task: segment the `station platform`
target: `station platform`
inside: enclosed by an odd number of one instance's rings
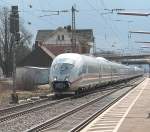
[[[150,130],[150,78],[147,78],[135,88],[132,90],[120,100],[113,105],[102,114],[99,116],[81,131],[82,132],[149,132]]]

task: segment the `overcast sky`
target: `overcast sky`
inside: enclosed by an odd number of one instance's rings
[[[150,35],[134,34],[131,35],[131,38],[128,39],[128,31],[130,30],[135,31],[139,30],[150,31],[150,16],[146,17],[131,16],[127,16],[117,15],[117,11],[112,13],[108,10],[103,9],[125,9],[127,11],[150,12],[150,0],[0,0],[0,5],[1,7],[5,6],[10,7],[13,5],[19,5],[20,17],[24,20],[24,24],[29,31],[33,33],[34,37],[39,29],[55,29],[60,26],[65,26],[71,24],[71,12],[65,13],[60,13],[60,15],[51,15],[54,14],[48,11],[67,10],[71,11],[71,5],[75,5],[77,10],[80,10],[76,14],[76,28],[87,29],[93,29],[96,42],[97,51],[101,49],[102,50],[113,50],[123,52],[144,52],[142,51],[149,52],[150,48],[145,49],[139,48],[145,44],[138,44],[134,41],[150,41]],[[42,11],[47,10],[47,12]],[[45,16],[46,17],[40,17]]]

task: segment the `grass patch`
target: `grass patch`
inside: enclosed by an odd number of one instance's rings
[[[17,93],[19,97],[19,99],[25,99],[37,96],[46,95],[51,93],[50,88],[49,90],[49,85],[47,84],[48,85],[43,85],[37,86],[37,89],[32,91],[24,91],[18,90]]]
[[[42,85],[36,86],[36,89],[31,91],[20,90],[16,90],[17,93],[20,101],[21,100],[27,99],[33,97],[41,96],[46,95],[51,93],[51,91],[49,87],[49,84],[45,84],[47,85]],[[9,104],[11,102],[12,86],[12,81],[8,81],[9,80],[5,81],[0,81],[0,105],[5,105],[5,106]]]

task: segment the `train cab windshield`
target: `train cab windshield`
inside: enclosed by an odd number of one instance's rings
[[[52,70],[53,74],[62,75],[70,74],[70,73],[73,68],[75,63],[74,60],[73,60],[66,58],[62,58],[58,60],[57,60],[52,67],[53,67]]]
[[[53,70],[53,72],[54,70],[56,74],[69,74],[73,68],[75,66],[73,64],[65,63],[58,63],[54,65]]]

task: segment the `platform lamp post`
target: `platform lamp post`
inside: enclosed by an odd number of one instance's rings
[[[15,54],[16,50],[16,43],[20,42],[19,41],[20,36],[19,31],[19,17],[18,10],[18,6],[12,6],[11,9],[12,9],[10,15],[10,33],[12,34],[13,48],[12,46],[13,51],[12,49],[13,66],[13,90],[11,95],[12,99],[12,102],[10,103],[18,103],[18,96],[16,92],[16,52]]]

